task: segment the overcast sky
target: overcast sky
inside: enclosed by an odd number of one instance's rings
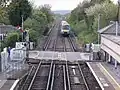
[[[79,3],[80,2],[84,0],[31,0],[34,1],[34,4],[38,6],[46,4],[50,4],[52,6],[52,10],[71,10],[75,8]],[[30,1],[30,0],[29,0],[29,1]]]
[[[38,6],[46,4],[50,4],[52,6],[52,10],[72,10],[76,7],[77,7],[78,4],[84,0],[32,0],[34,3],[34,4]],[[114,1],[118,1],[116,0],[111,0]],[[32,1],[30,0],[28,0],[30,1]]]

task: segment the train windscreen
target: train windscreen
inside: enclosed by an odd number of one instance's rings
[[[65,30],[70,30],[70,26],[68,25],[64,25],[63,28]]]

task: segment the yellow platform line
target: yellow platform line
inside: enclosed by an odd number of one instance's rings
[[[106,73],[107,75],[109,75],[110,78],[107,77],[108,79],[116,90],[120,90],[120,86],[119,83],[113,78],[112,75],[105,69],[105,67],[99,63],[99,64],[105,72],[103,72],[105,74]],[[116,84],[115,86],[114,84]],[[105,76],[107,76],[105,75]],[[111,80],[110,79],[111,78]],[[111,81],[111,80],[113,80]],[[114,81],[112,82],[112,81]],[[113,83],[114,82],[114,84]]]
[[[102,90],[104,90],[104,88],[102,84],[99,79],[99,78],[96,74],[92,67],[90,65],[88,61],[87,64],[94,76]]]

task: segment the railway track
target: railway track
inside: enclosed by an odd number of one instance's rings
[[[89,68],[86,63],[82,63],[78,62],[83,74],[87,84],[89,88],[89,90],[101,90],[98,84],[97,82],[96,84],[96,81],[92,73],[89,69]]]
[[[50,90],[65,90],[66,81],[64,81],[65,76],[63,75],[65,75],[64,72],[65,74],[64,69],[65,69],[63,65],[54,65],[55,71],[53,73],[52,77],[52,81]]]
[[[35,72],[34,75],[33,75],[31,80],[27,80],[27,82],[24,82],[27,84],[23,84],[25,85],[20,89],[18,90],[49,90],[49,88],[51,84],[50,83],[52,70],[53,68],[53,61],[50,62],[52,63],[45,65],[47,64],[42,65],[42,60],[37,67]]]
[[[62,61],[55,60],[57,61],[48,60],[50,61],[41,60],[37,66],[34,68],[35,69],[30,71],[30,76],[29,74],[21,89],[18,90],[101,90],[99,86],[95,80],[89,69],[86,65],[85,63],[76,62],[74,63],[66,61],[62,62]],[[43,50],[46,51],[51,51],[68,52],[77,52],[78,50],[78,49],[73,39],[74,38],[70,36],[68,37],[64,37],[60,35],[58,27],[59,27],[59,24],[55,24],[52,31],[50,32],[48,37],[43,46]],[[92,80],[91,78],[92,76]],[[94,83],[91,83],[92,82]]]
[[[19,86],[18,90],[27,90],[27,89],[29,86],[31,79],[32,81],[32,77],[33,77],[36,70],[37,69],[33,66],[32,66],[25,80],[22,85]]]
[[[59,61],[57,60],[55,61],[40,61],[39,65],[34,69],[36,70],[31,69],[30,72],[32,71],[36,72],[32,75],[33,76],[28,78],[30,79],[26,79],[24,84],[22,85],[23,87],[17,90],[101,90],[101,89],[98,84],[94,78],[94,77],[87,66],[86,65],[85,63],[77,62],[74,63],[66,61],[67,62],[63,61]]]
[[[55,51],[64,52],[64,51],[68,52],[77,51],[77,45],[76,47],[74,40],[73,41],[73,37],[70,36],[66,37],[65,37],[60,34],[59,25],[60,24],[55,24],[50,33],[49,34],[49,35],[43,46],[43,50],[46,51]],[[66,45],[66,50],[64,50],[64,49]]]

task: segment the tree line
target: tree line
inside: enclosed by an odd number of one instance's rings
[[[100,27],[100,29],[104,27],[109,24],[110,24],[110,21],[115,21],[117,17],[117,12],[118,10],[117,5],[116,5],[110,0],[85,0],[77,6],[74,10],[73,9],[71,13],[68,17],[68,20],[70,23],[73,31],[77,34],[79,41],[81,44],[81,45],[86,43],[90,43],[92,42],[97,43],[97,36],[98,32],[97,34],[98,26],[98,18],[100,17],[99,23]]]
[[[22,26],[22,18],[23,16],[24,27],[24,31],[25,29],[29,30],[30,41],[37,43],[36,44],[36,46],[38,42],[42,36],[46,34],[46,33],[49,29],[54,19],[53,18],[53,12],[52,14],[50,5],[43,5],[38,7],[34,6],[34,4],[33,3],[28,1],[29,0],[0,0],[0,23],[5,23],[3,24],[9,25],[9,24],[14,26],[16,27],[17,25]],[[22,34],[19,30],[17,31],[16,31],[9,33],[7,37],[6,37],[4,41],[1,41],[2,45],[2,47],[9,46],[13,47],[15,46],[15,42],[18,41],[22,41]]]

